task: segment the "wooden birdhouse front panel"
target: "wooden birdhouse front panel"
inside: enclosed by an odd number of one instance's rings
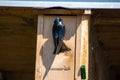
[[[74,80],[76,76],[79,72],[80,58],[80,53],[78,54],[76,54],[77,48],[77,34],[78,22],[80,23],[80,16],[78,19],[78,16],[55,16],[47,15],[43,16],[41,14],[38,18],[38,25],[37,42],[37,53],[36,60],[37,58],[36,67],[36,80],[68,80]],[[63,42],[67,45],[66,46],[70,48],[71,50],[72,51],[68,51],[62,52],[60,53],[55,55],[53,54],[55,46],[54,45],[53,37],[52,33],[52,29],[54,22],[55,18],[57,18],[57,17],[61,18],[64,25],[65,25],[66,31]],[[77,62],[77,66],[76,64]],[[80,31],[80,28],[79,29]]]

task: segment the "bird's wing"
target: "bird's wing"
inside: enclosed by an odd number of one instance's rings
[[[52,53],[56,54],[57,44],[57,35],[58,37],[55,27],[56,29],[56,25],[54,23],[52,30],[53,39],[54,43],[54,52]]]
[[[63,40],[59,40],[59,44],[57,46],[55,55],[56,54],[58,54],[63,43]]]
[[[52,31],[54,42],[56,44],[57,44],[57,40],[56,40],[58,36],[57,32],[55,28],[56,28],[56,25],[54,23]]]
[[[60,26],[63,27],[60,31],[59,38],[59,44],[57,46],[56,50],[56,54],[58,54],[63,43],[64,36],[65,32],[65,26],[63,25]]]

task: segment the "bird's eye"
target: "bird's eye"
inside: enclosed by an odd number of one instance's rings
[[[61,17],[59,20],[62,21]]]

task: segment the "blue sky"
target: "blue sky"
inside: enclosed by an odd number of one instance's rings
[[[58,1],[56,2],[60,1],[64,1],[65,3],[65,1],[70,2],[120,2],[120,0],[0,0],[1,1]]]

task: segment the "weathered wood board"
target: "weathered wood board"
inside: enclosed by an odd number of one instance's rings
[[[36,80],[73,80],[75,79],[75,75],[79,75],[77,74],[75,74],[76,69],[76,43],[77,39],[76,41],[77,26],[78,25],[77,20],[81,20],[76,18],[78,17],[76,16],[45,16],[40,15],[38,18],[38,26],[37,41],[37,45],[36,64]],[[54,46],[52,34],[52,30],[54,19],[57,17],[63,18],[62,19],[66,29],[66,33],[64,39],[65,44],[71,49],[71,51],[58,54],[59,55],[55,55],[53,54],[54,48]],[[77,58],[77,60],[80,60],[80,59]],[[79,56],[77,56],[77,57],[81,57]],[[81,65],[79,64],[77,64],[77,65]],[[78,51],[78,48],[77,49]],[[78,63],[79,61],[77,62]]]

